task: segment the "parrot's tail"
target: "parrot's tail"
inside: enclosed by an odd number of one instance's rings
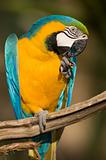
[[[49,148],[48,152],[45,154],[45,158],[41,157],[43,156],[38,155],[38,153],[37,153],[32,149],[31,148],[28,152],[28,156],[33,158],[35,160],[56,160],[56,145],[57,145],[55,141],[54,144],[53,142]]]
[[[59,130],[52,131],[51,134],[51,141],[49,144],[48,142],[41,144],[41,145],[38,149],[38,150],[40,157],[38,157],[38,155],[35,151],[31,149],[30,151],[29,149],[29,156],[33,158],[35,160],[56,160],[56,152],[57,144],[60,138],[63,131],[63,129],[59,129]]]
[[[35,160],[41,160],[41,158],[38,152],[36,152],[32,149],[28,150],[28,156],[33,158]]]

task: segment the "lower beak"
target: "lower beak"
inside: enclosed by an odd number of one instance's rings
[[[67,55],[70,59],[70,57],[75,57],[82,53],[84,50],[87,44],[87,39],[82,39],[84,40],[76,40],[73,44],[69,51],[68,50]]]

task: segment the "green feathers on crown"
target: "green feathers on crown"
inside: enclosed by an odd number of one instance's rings
[[[84,33],[88,35],[89,35],[89,33],[85,25],[78,21],[78,23],[72,22],[71,25],[73,25],[78,28]]]

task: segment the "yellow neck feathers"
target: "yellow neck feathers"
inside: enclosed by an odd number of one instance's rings
[[[46,45],[45,47],[45,42],[46,38],[54,32],[56,32],[61,31],[65,29],[65,26],[61,23],[56,21],[52,21],[52,22],[45,24],[47,25],[42,26],[40,30],[34,35],[36,36],[31,37],[30,41],[36,45],[36,47],[40,48],[43,52],[43,53],[47,52]]]

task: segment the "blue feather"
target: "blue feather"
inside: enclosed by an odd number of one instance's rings
[[[57,109],[56,107],[56,112],[60,110],[62,107],[63,101],[65,94],[64,96],[65,92],[65,89],[63,89],[60,95],[58,102]]]
[[[15,34],[11,34],[7,39],[6,41],[5,48],[5,60],[6,72],[7,80],[9,91],[9,92],[11,99],[12,105],[14,109],[16,116],[17,119],[19,119],[23,117],[23,112],[21,108],[21,103],[19,89],[18,71],[17,66],[17,46],[16,48],[17,42],[18,40],[16,35]]]
[[[67,90],[68,94],[67,100],[66,107],[70,107],[71,102],[72,98],[72,95],[74,84],[76,72],[77,67],[76,69],[76,57],[72,57],[74,58],[71,58],[71,63],[72,61],[74,65],[72,69],[72,75],[69,80],[68,87],[68,92]]]

